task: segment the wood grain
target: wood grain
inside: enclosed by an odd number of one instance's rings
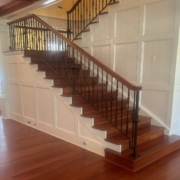
[[[30,179],[35,180],[70,180],[68,179],[77,180],[92,180],[90,179],[101,180],[111,179],[116,180],[153,180],[151,179],[160,180],[180,180],[180,150],[174,152],[160,160],[146,167],[135,173],[128,171],[106,161],[103,157],[71,144],[52,136],[12,120],[5,120],[0,117],[0,180],[26,180]]]

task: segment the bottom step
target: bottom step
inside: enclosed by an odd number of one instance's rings
[[[109,161],[124,168],[135,172],[136,171],[157,160],[174,151],[180,148],[180,137],[175,135],[167,136],[163,135],[165,136],[160,137],[137,146],[137,152],[138,152],[140,156],[136,158],[131,156],[132,152],[132,149],[124,151],[125,152],[119,153],[110,149],[105,149],[105,159]]]

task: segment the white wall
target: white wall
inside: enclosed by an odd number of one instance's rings
[[[106,132],[93,129],[92,127],[94,122],[92,118],[85,118],[81,117],[81,108],[77,108],[70,106],[71,102],[71,98],[66,98],[61,96],[63,90],[59,88],[52,88],[53,82],[54,81],[45,79],[44,80],[45,74],[44,72],[37,72],[37,65],[30,65],[30,58],[23,58],[23,52],[20,51],[16,52],[10,52],[4,53],[4,61],[6,62],[7,76],[8,76],[7,81],[9,93],[10,105],[10,118],[17,121],[38,129],[58,137],[72,143],[87,149],[101,155],[104,155],[104,148],[108,147],[120,152],[121,148],[117,145],[113,145],[110,143],[103,141],[106,136]],[[83,146],[83,142],[87,142],[87,146]]]
[[[7,82],[6,71],[4,57],[2,52],[5,51],[7,51],[9,48],[9,40],[8,27],[6,23],[6,21],[0,20],[0,75],[2,79],[1,86],[2,90],[0,94],[0,105],[1,113],[3,117],[8,118],[9,116],[9,96],[7,86],[6,80]]]
[[[172,126],[171,130],[171,134],[179,134],[180,136],[180,112],[179,114],[180,110],[180,27],[179,30],[178,44],[177,46],[178,48],[176,60],[175,79],[174,90],[173,102],[172,111],[172,115],[171,126]],[[178,4],[177,9],[180,5],[180,1],[178,1],[179,5]],[[177,25],[180,26],[180,24],[178,21]]]
[[[43,20],[44,21],[51,26],[56,29],[65,30],[67,30],[67,20],[63,19],[49,17],[37,15],[37,16]]]
[[[91,31],[89,32],[83,33],[83,39],[76,41],[76,43],[119,74],[131,82],[137,85],[141,85],[143,88],[141,96],[141,109],[143,110],[153,118],[153,123],[164,126],[169,130],[171,129],[172,105],[174,89],[174,81],[177,53],[178,34],[180,17],[179,10],[180,9],[179,0],[122,0],[121,3],[111,6],[108,14],[100,16],[99,23],[91,25]],[[176,114],[174,121],[179,121]]]

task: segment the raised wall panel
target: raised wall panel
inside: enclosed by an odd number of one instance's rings
[[[51,91],[49,89],[41,88],[37,88],[37,93],[38,109],[38,121],[42,123],[44,123],[48,125],[53,125],[53,111],[52,98]]]
[[[10,84],[9,87],[10,85],[10,89],[11,105],[11,111],[16,114],[21,115],[22,113],[21,93],[21,89],[19,85],[15,84]]]
[[[153,41],[145,42],[144,45],[144,53],[143,62],[144,60],[143,67],[143,76],[142,78],[143,82],[155,84],[163,84],[168,85],[170,80],[170,74],[172,55],[172,45],[173,43],[171,39],[167,39],[169,40]]]
[[[142,98],[141,102],[147,109],[155,114],[161,119],[168,125],[167,118],[168,99],[169,93],[166,91],[159,91],[149,90],[143,89],[142,94]]]
[[[109,45],[103,45],[101,46],[94,46],[93,49],[93,56],[99,60],[99,61],[103,62],[106,66],[111,67],[111,46]]]
[[[21,75],[20,76],[21,80],[31,82],[33,82],[33,75],[32,71],[29,70],[29,66],[28,68],[27,65],[25,63],[21,63],[20,65],[20,69]]]
[[[9,79],[14,80],[18,80],[19,75],[18,74],[18,64],[16,63],[8,63],[8,71]]]
[[[72,113],[57,97],[55,101],[56,103],[56,113],[57,111],[56,118],[56,126],[57,128],[70,133],[73,134],[75,133],[75,117],[73,113]]]
[[[23,113],[26,118],[30,118],[31,120],[35,120],[36,118],[36,109],[35,94],[34,87],[26,86],[22,86],[22,91],[23,103],[23,107],[24,113]]]
[[[106,24],[105,24],[99,29],[100,28],[96,28],[98,29],[93,35],[93,41],[106,40],[111,39],[111,34],[112,36],[111,29],[114,25],[113,24],[113,19],[108,19],[110,20],[107,20]]]
[[[138,49],[138,44],[136,43],[128,43],[126,44],[117,44],[116,47],[115,52],[116,50],[115,59],[115,70],[119,75],[132,82],[135,82],[137,79],[137,67]]]
[[[87,124],[86,127],[80,120],[79,122],[79,136],[90,140],[96,141],[97,140],[98,142],[97,138],[96,140],[95,137],[93,134],[89,129],[90,129],[93,127],[89,126],[89,128],[88,128]]]
[[[164,33],[173,31],[174,27],[175,9],[175,2],[174,0],[170,0],[168,1],[164,1],[152,3],[145,6],[146,9],[145,14],[145,34],[149,34]]]
[[[116,31],[115,37],[118,38],[120,38],[135,37],[139,35],[139,21],[140,11],[139,7],[135,8],[134,8],[118,12],[117,11],[116,18],[116,27],[115,31]]]

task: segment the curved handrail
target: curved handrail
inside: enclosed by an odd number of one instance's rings
[[[78,0],[68,12],[67,10],[67,14],[71,13],[78,5],[81,1],[82,0]]]
[[[116,73],[105,65],[99,61],[94,57],[81,48],[71,41],[62,35],[57,31],[45,22],[35,15],[33,14],[27,16],[26,17],[20,18],[16,20],[9,22],[6,24],[10,25],[17,22],[28,18],[32,18],[32,17],[39,21],[41,23],[58,36],[62,39],[72,47],[82,54],[87,58],[89,59],[104,70],[104,71],[108,72],[111,76],[115,78],[120,82],[127,86],[129,89],[133,90],[138,91],[142,90],[142,86],[136,86],[131,83]]]

